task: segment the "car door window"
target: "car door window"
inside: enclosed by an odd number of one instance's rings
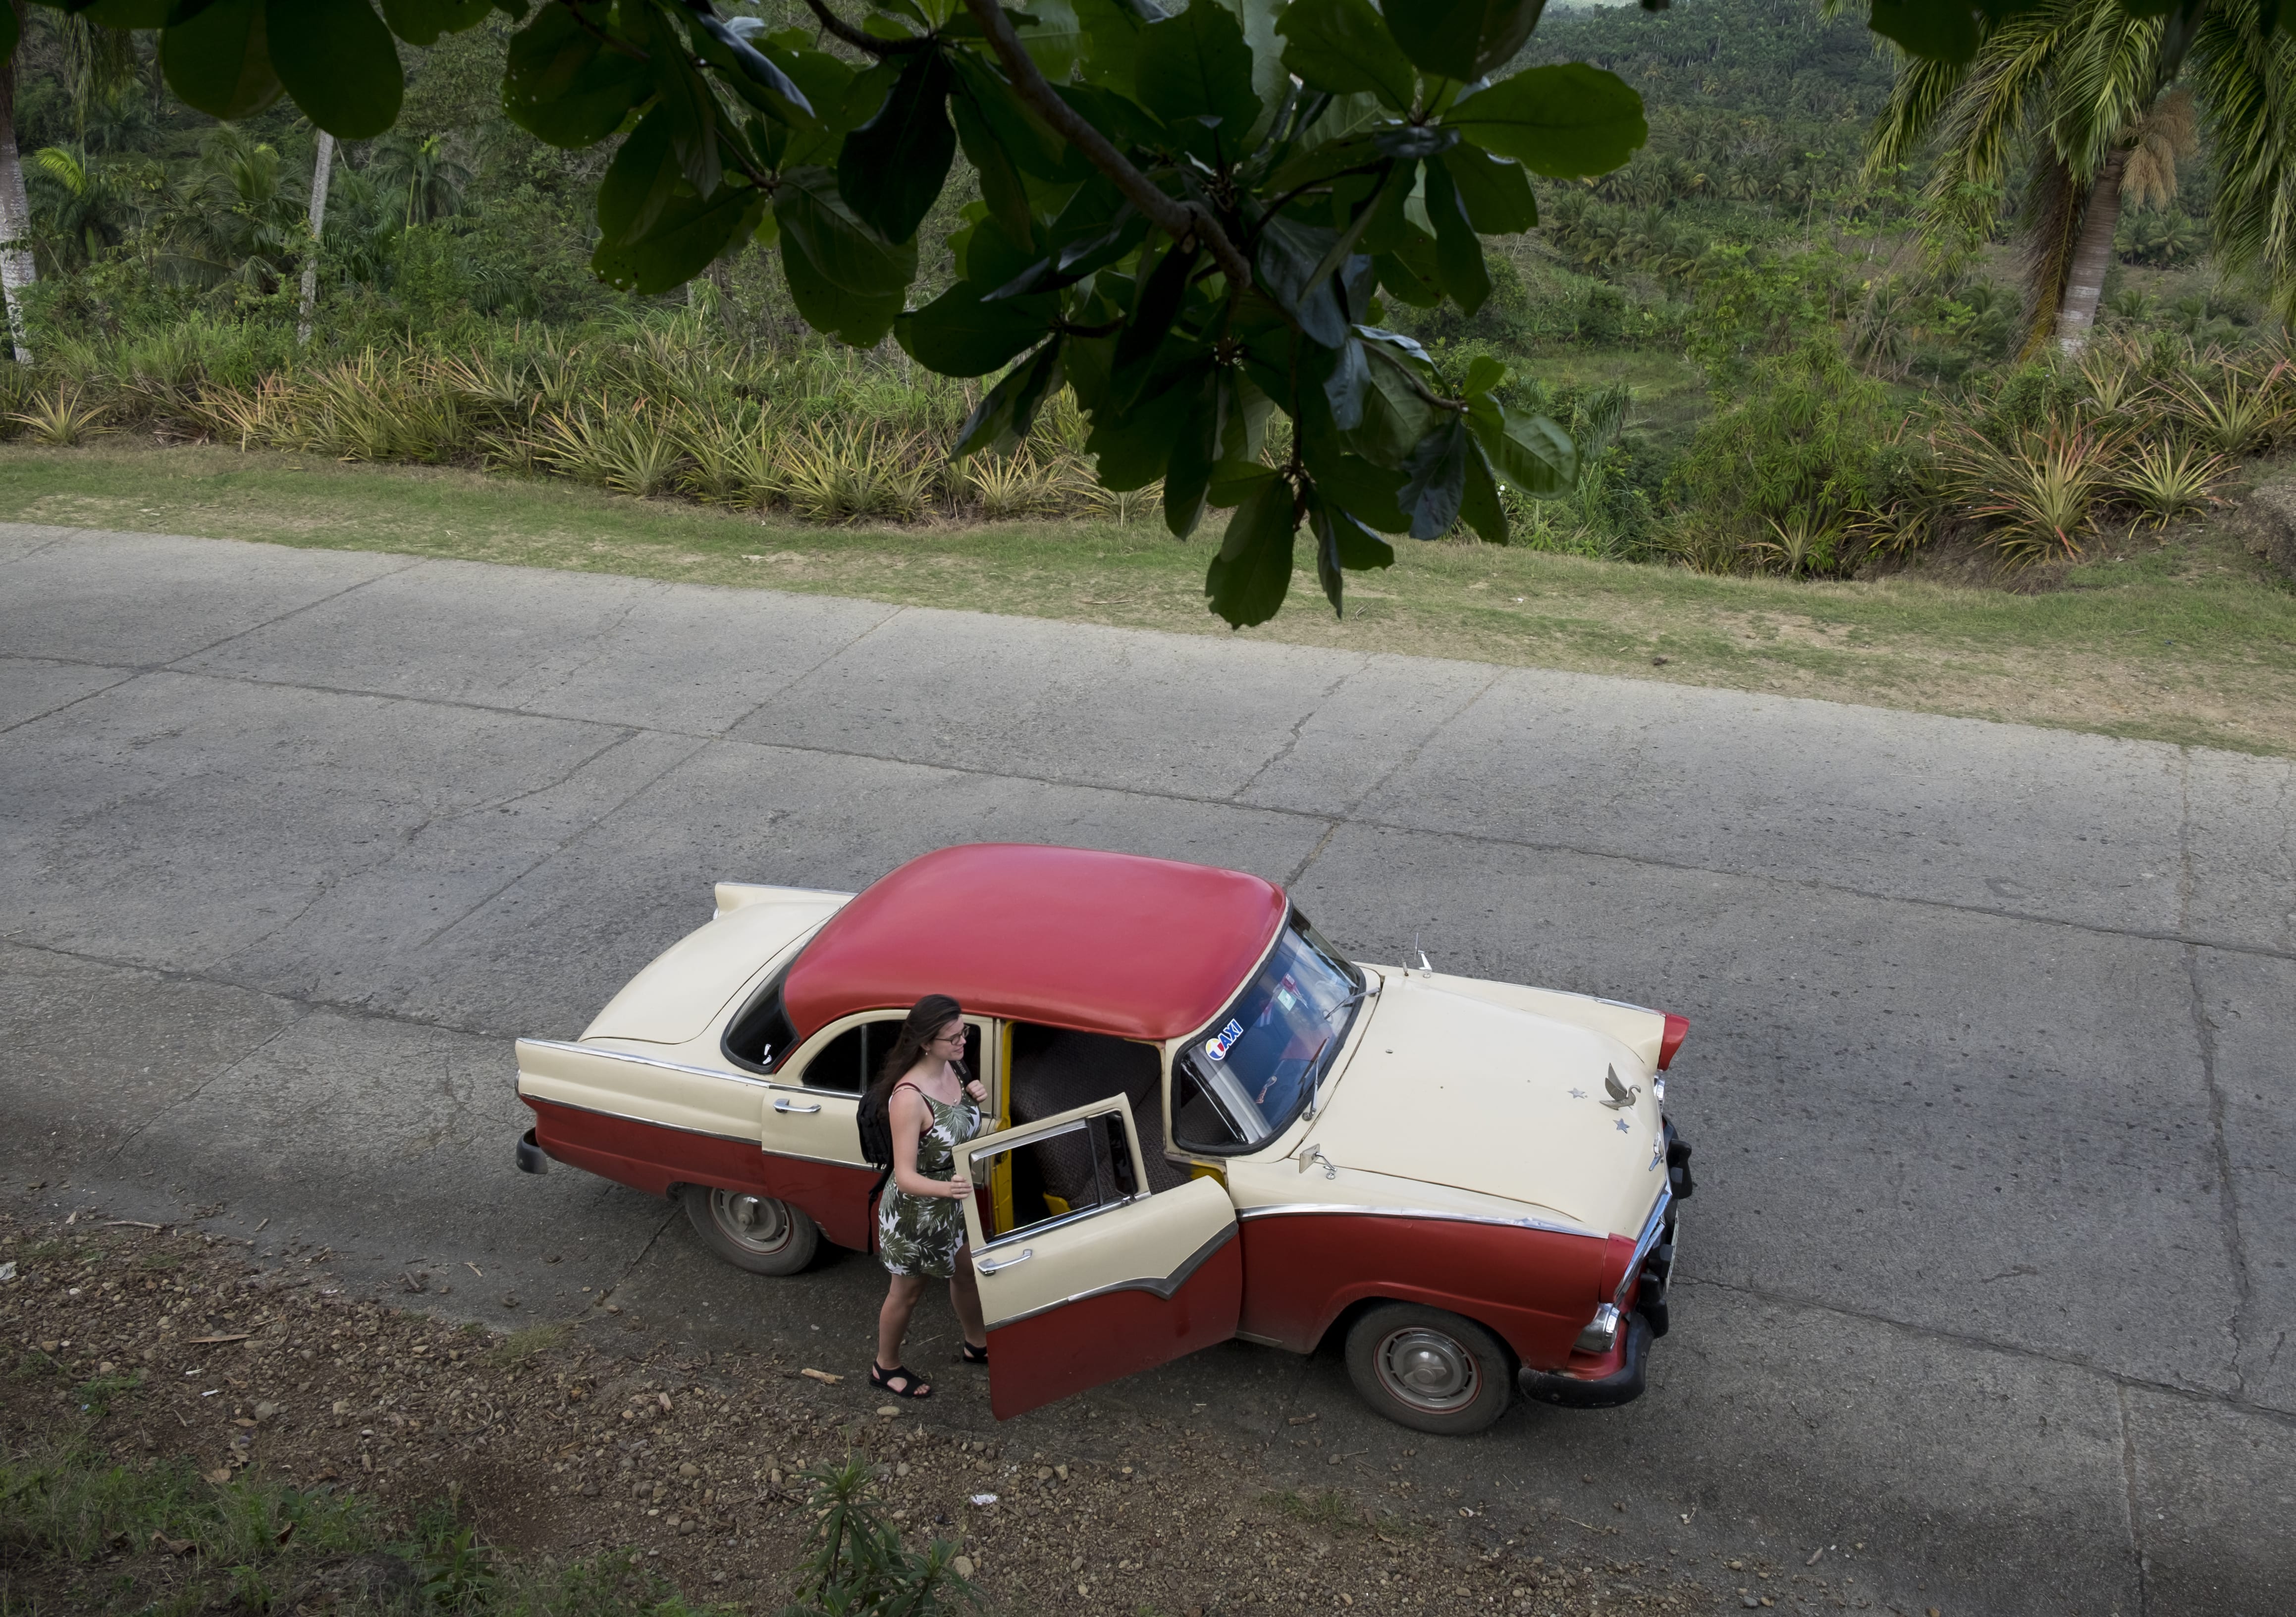
[[[1141,1194],[1141,1183],[1131,1145],[1120,1115],[1105,1112],[1074,1120],[1013,1146],[976,1151],[972,1157],[972,1179],[984,1236],[989,1244],[1126,1203]],[[991,1190],[1009,1184],[1009,1194]]]
[[[895,1047],[905,1016],[896,1014],[856,1024],[835,1037],[808,1060],[798,1080],[805,1087],[855,1095],[866,1089]],[[968,1021],[965,1070],[977,1075],[980,1071],[980,1027]]]

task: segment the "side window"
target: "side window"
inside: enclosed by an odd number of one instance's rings
[[[975,1153],[971,1160],[983,1228],[991,1242],[1046,1224],[1122,1203],[1141,1193],[1129,1144],[1120,1116],[1104,1113],[1068,1123],[1054,1132],[1001,1151]],[[993,1192],[1001,1174],[1009,1172],[1009,1199]]]
[[[904,1018],[897,1014],[857,1024],[843,1031],[808,1062],[799,1080],[805,1087],[857,1095],[867,1088],[895,1047]],[[979,1074],[980,1029],[968,1022],[965,1063],[968,1072]]]
[[[738,1064],[754,1071],[768,1071],[791,1052],[798,1040],[784,1007],[782,989],[786,972],[774,979],[729,1026],[723,1040],[724,1052]]]

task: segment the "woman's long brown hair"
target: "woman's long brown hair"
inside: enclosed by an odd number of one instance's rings
[[[891,1089],[915,1063],[926,1043],[952,1021],[961,1019],[962,1008],[956,1000],[944,994],[929,994],[915,1002],[903,1023],[896,1041],[864,1103],[888,1105]],[[962,1084],[969,1076],[962,1061],[954,1063]]]

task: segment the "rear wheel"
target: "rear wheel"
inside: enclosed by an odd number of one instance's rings
[[[1481,1431],[1497,1420],[1512,1401],[1514,1367],[1506,1349],[1491,1332],[1464,1317],[1419,1305],[1395,1303],[1374,1308],[1357,1319],[1346,1336],[1345,1351],[1349,1375],[1359,1395],[1374,1411],[1408,1428],[1433,1433],[1462,1436]]]
[[[813,1258],[819,1242],[818,1226],[806,1212],[783,1202],[751,1194],[699,1186],[686,1186],[682,1195],[687,1217],[705,1244],[717,1255],[738,1268],[760,1275],[784,1276],[800,1272]]]

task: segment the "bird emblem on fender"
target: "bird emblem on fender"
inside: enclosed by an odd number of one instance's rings
[[[1603,1106],[1614,1110],[1624,1110],[1634,1105],[1639,1095],[1640,1087],[1623,1084],[1613,1067],[1606,1067],[1605,1086],[1609,1096],[1601,1102]]]

